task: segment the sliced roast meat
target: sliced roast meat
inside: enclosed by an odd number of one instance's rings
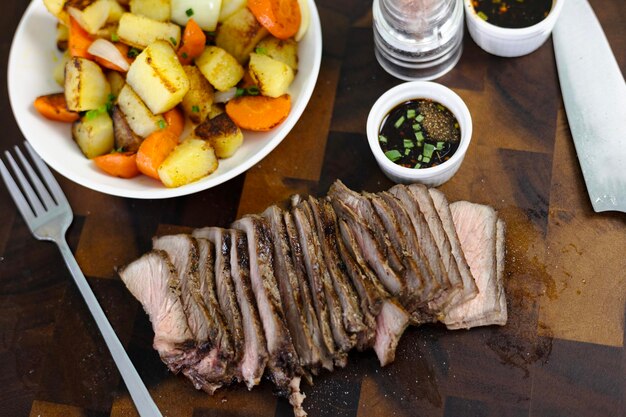
[[[305,315],[304,304],[294,264],[282,210],[276,206],[269,206],[262,215],[266,219],[272,236],[274,251],[274,273],[276,277],[288,327],[302,366],[315,369],[320,367],[321,355],[318,347],[313,341]]]
[[[449,329],[467,328],[479,325],[504,324],[506,320],[506,310],[502,311],[500,299],[501,292],[498,283],[496,248],[496,242],[498,238],[497,225],[497,212],[489,206],[462,201],[450,204],[450,208],[461,246],[479,291],[478,295],[472,299],[455,307],[448,312],[443,321]]]
[[[159,354],[162,360],[172,372],[177,373],[185,366],[196,361],[193,335],[188,326],[179,292],[178,275],[166,252],[158,250],[152,250],[118,271],[122,280],[132,295],[141,303],[151,322],[154,333],[153,347]]]
[[[337,241],[339,237],[334,210],[327,200],[319,200],[309,196],[308,203],[313,216],[321,250],[333,284],[340,301],[343,312],[343,321],[346,331],[357,335],[366,330],[363,320],[363,315],[360,308],[357,295],[346,272],[346,267],[339,255],[339,251]]]
[[[231,237],[231,248],[230,261],[232,278],[241,312],[244,335],[244,350],[241,362],[241,373],[244,381],[249,389],[258,384],[264,372],[268,358],[266,343],[250,280],[250,265],[248,253],[248,245],[246,235],[238,230],[231,229],[229,232]]]
[[[395,358],[395,352],[399,341],[409,323],[409,315],[403,307],[395,300],[391,299],[387,299],[383,304],[381,311],[376,318],[377,328],[377,335],[374,349],[381,365],[384,366],[392,362]]]
[[[474,298],[478,292],[474,279],[472,276],[464,254],[462,250],[453,220],[448,201],[444,193],[434,188],[430,188],[429,191],[436,209],[442,222],[445,231],[448,236],[451,247],[452,253],[455,258],[463,285],[462,290],[455,298],[451,300],[450,304],[447,309]]]
[[[309,283],[303,253],[298,234],[292,215],[289,211],[283,211],[283,219],[285,223],[285,228],[289,241],[290,248],[294,269],[299,286],[301,296],[303,300],[303,312],[314,343],[319,349],[321,365],[324,369],[333,370],[333,358],[335,355],[335,350],[330,321],[323,291],[312,293]],[[315,369],[310,369],[315,372]]]
[[[300,393],[292,387],[292,380],[302,375],[302,371],[299,360],[291,339],[280,300],[280,295],[277,282],[273,270],[273,245],[267,223],[263,218],[257,215],[250,215],[242,218],[233,223],[233,228],[243,231],[247,237],[250,268],[250,278],[266,340],[268,353],[268,367],[269,375],[278,390],[278,394],[290,398]]]
[[[298,233],[303,254],[303,258],[312,292],[318,306],[322,308],[325,302],[335,347],[334,363],[338,366],[345,366],[347,359],[347,352],[356,344],[356,338],[349,335],[344,329],[341,304],[332,283],[330,275],[324,261],[319,241],[315,232],[312,214],[306,201],[302,201],[292,208],[292,213]]]
[[[442,317],[442,313],[462,291],[463,287],[463,283],[457,263],[453,253],[448,235],[445,231],[442,221],[432,199],[427,187],[421,184],[411,184],[407,188],[418,204],[419,208],[422,212],[439,251],[443,266],[450,282],[450,286],[438,299],[433,301],[432,307],[433,311],[440,311],[439,316]]]
[[[193,236],[199,238],[204,238],[210,241],[213,245],[215,249],[214,257],[215,261],[214,272],[217,296],[219,304],[229,329],[235,355],[233,359],[235,363],[239,363],[242,357],[244,350],[244,334],[240,308],[237,302],[237,298],[231,274],[230,256],[231,254],[231,237],[227,230],[216,227],[207,227],[205,228],[197,229],[193,231]]]
[[[368,200],[362,195],[348,188],[340,180],[336,180],[331,186],[328,193],[329,198],[339,200],[361,218],[368,227],[370,232],[374,237],[378,243],[379,248],[390,265],[395,271],[400,272],[405,268],[401,259],[401,253],[400,248],[397,248],[390,239],[378,215]]]

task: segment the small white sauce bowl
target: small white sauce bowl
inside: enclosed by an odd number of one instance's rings
[[[472,0],[463,0],[464,4],[466,24],[470,35],[476,44],[489,53],[497,56],[506,57],[516,57],[528,54],[539,48],[548,39],[561,11],[565,0],[553,0],[552,8],[547,16],[541,21],[531,26],[520,28],[503,28],[490,23],[480,18],[472,5]]]
[[[367,120],[366,131],[369,145],[376,160],[381,169],[388,178],[397,183],[420,183],[433,187],[439,186],[449,180],[459,169],[466,153],[472,137],[472,121],[469,110],[461,98],[453,91],[438,83],[423,81],[413,81],[398,85],[385,92],[375,103],[371,109]],[[460,145],[450,159],[439,165],[433,167],[416,169],[400,166],[388,159],[380,146],[378,138],[381,126],[389,112],[401,104],[413,99],[429,99],[437,102],[448,108],[454,115],[458,121],[461,133]]]

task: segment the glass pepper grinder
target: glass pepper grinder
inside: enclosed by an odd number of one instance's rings
[[[405,80],[431,80],[446,74],[458,61],[462,52],[463,26],[463,0],[373,0],[373,26],[376,58],[382,67],[393,76]]]

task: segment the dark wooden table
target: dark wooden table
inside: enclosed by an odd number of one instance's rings
[[[409,329],[401,342],[395,363],[381,370],[373,353],[352,354],[347,368],[316,378],[314,387],[305,387],[310,416],[599,416],[623,416],[626,405],[624,330],[626,283],[626,214],[592,212],[562,104],[551,40],[530,56],[506,60],[485,54],[466,35],[462,59],[452,71],[437,81],[454,89],[466,101],[474,121],[474,138],[460,172],[441,188],[451,200],[465,199],[494,206],[507,223],[506,287],[510,322],[504,327],[452,332],[436,325]],[[289,404],[273,396],[268,382],[248,393],[242,386],[220,390],[214,397],[195,391],[185,378],[169,374],[151,346],[153,333],[142,308],[125,289],[113,269],[148,251],[152,235],[209,225],[225,226],[243,214],[259,212],[271,203],[283,201],[294,193],[323,195],[337,177],[356,190],[378,191],[393,185],[381,173],[369,151],[365,135],[365,123],[369,108],[381,93],[400,82],[383,71],[374,59],[369,1],[318,1],[324,36],[323,61],[315,92],[301,120],[278,148],[250,171],[216,188],[190,196],[161,201],[132,200],[100,194],[58,177],[76,215],[68,237],[79,263],[118,334],[165,416],[291,416]],[[97,330],[54,245],[33,240],[4,187],[0,190],[0,416],[114,417],[136,415],[129,396]],[[626,5],[623,0],[591,0],[622,68],[626,68]],[[28,1],[5,0],[0,14],[2,67],[0,79],[6,79],[6,64],[12,35]],[[4,86],[0,107],[3,150],[22,141]]]

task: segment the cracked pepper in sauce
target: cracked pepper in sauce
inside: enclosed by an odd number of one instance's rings
[[[549,14],[554,0],[472,0],[472,4],[478,16],[482,19],[494,25],[505,28],[522,28],[531,26],[543,20]]]
[[[437,166],[450,158],[459,147],[461,135],[460,127],[456,118],[450,110],[441,104],[429,99],[414,99],[401,104],[391,110],[382,123],[379,132],[379,143],[387,158],[399,165],[410,168],[425,168]]]

